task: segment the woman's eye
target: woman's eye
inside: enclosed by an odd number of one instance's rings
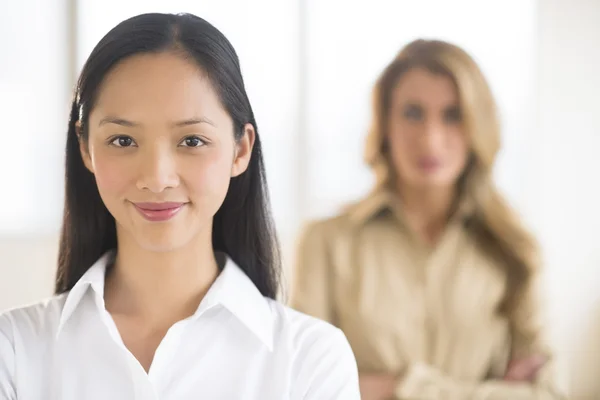
[[[416,120],[417,121],[422,119],[423,117],[423,112],[421,108],[419,107],[413,106],[409,106],[405,108],[403,113],[405,118],[412,120]]]
[[[130,147],[135,145],[135,143],[132,138],[125,136],[120,136],[111,141],[111,145],[118,147]]]
[[[456,108],[451,108],[445,112],[444,117],[445,121],[449,123],[454,123],[461,122],[462,118],[461,114],[460,109]]]
[[[198,137],[194,136],[191,136],[184,139],[183,140],[180,145],[184,147],[200,147],[204,145],[205,143],[203,140]]]

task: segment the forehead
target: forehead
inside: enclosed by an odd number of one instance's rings
[[[201,113],[205,114],[223,112],[219,99],[210,81],[204,72],[195,63],[173,53],[159,53],[136,55],[124,60],[108,73],[100,87],[94,109],[97,113],[108,114],[124,115],[133,119],[143,119],[147,117],[175,119],[187,117]]]
[[[456,105],[459,99],[456,86],[454,82],[449,76],[437,73],[433,73],[423,68],[413,68],[405,73],[398,82],[393,91],[393,99],[397,102],[410,102],[417,103],[423,106],[443,108],[452,105]]]

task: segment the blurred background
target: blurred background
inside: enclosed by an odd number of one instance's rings
[[[297,232],[306,221],[334,214],[343,205],[363,195],[369,189],[373,178],[361,158],[370,112],[370,91],[379,73],[403,45],[418,37],[446,39],[464,48],[476,59],[490,82],[500,108],[503,126],[503,149],[495,172],[498,184],[540,240],[545,256],[545,287],[548,300],[548,319],[559,362],[561,385],[569,388],[575,399],[600,399],[600,328],[600,183],[600,98],[600,0],[420,0],[183,0],[166,2],[142,0],[25,0],[0,3],[0,182],[0,310],[51,296],[63,197],[63,153],[69,103],[76,76],[96,42],[120,20],[149,11],[195,13],[217,26],[232,42],[238,53],[263,142],[273,208],[284,251],[288,282]]]

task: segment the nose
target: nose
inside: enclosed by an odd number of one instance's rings
[[[439,121],[431,120],[432,119],[425,121],[424,128],[424,133],[421,137],[424,144],[428,149],[433,150],[438,148],[443,145],[445,134],[445,128],[444,124]]]
[[[169,188],[176,188],[179,184],[179,176],[177,171],[175,154],[167,149],[156,148],[154,149],[148,149],[140,155],[139,172],[139,177],[137,181],[137,188],[140,190],[146,190],[155,193],[160,193]]]

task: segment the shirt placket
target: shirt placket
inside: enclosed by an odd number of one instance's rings
[[[446,285],[451,285],[451,275],[448,271],[453,268],[456,259],[456,255],[460,251],[460,238],[461,230],[458,223],[451,221],[436,245],[432,248],[425,264],[424,273],[424,301],[426,317],[425,320],[427,344],[426,353],[426,359],[428,364],[433,364],[436,358],[437,348],[437,337],[439,330],[443,324],[440,320],[443,306],[445,301],[442,297],[444,292],[443,287]]]
[[[393,207],[393,213],[399,227],[404,233],[410,245],[406,249],[412,249],[410,257],[413,261],[414,272],[417,279],[414,283],[417,289],[417,295],[420,300],[414,304],[419,307],[418,311],[420,316],[421,330],[422,334],[415,336],[415,340],[418,340],[419,355],[419,359],[410,361],[419,361],[428,362],[430,357],[431,337],[432,339],[431,328],[432,324],[429,309],[428,270],[431,269],[429,265],[435,250],[418,238],[406,223],[404,218],[402,209],[399,207]]]
[[[101,309],[101,317],[107,329],[109,334],[114,342],[119,347],[128,367],[135,396],[134,400],[159,400],[158,394],[154,385],[150,380],[148,375],[137,359],[133,355],[125,345],[114,321],[109,312],[105,309],[103,300],[96,298],[97,304]]]

